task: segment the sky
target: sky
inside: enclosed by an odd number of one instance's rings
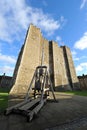
[[[64,45],[68,46],[71,50],[75,68],[77,76],[84,74],[87,74],[87,0],[0,0],[0,75],[3,75],[3,73],[6,73],[6,75],[12,76],[20,49],[21,49],[21,47],[24,43],[25,36],[30,23],[32,23],[41,29],[41,31],[44,37],[49,40],[53,40],[57,42],[59,46]]]

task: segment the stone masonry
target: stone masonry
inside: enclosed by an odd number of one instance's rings
[[[85,75],[83,74],[82,76],[78,76],[79,81],[80,85],[80,89],[83,90],[87,90],[87,75]]]
[[[6,89],[7,90],[11,89],[11,83],[12,77],[5,75],[5,73],[2,75],[0,75],[0,88],[3,88],[5,90]]]
[[[32,79],[34,72],[37,66],[41,65],[42,51],[43,46],[44,48],[44,56],[43,65],[46,65],[48,68],[50,75],[51,80],[54,88],[54,90],[59,91],[77,89],[79,89],[79,82],[77,77],[76,74],[74,66],[70,49],[68,47],[64,46],[59,47],[57,43],[53,41],[49,41],[44,38],[43,37],[39,28],[36,27],[31,24],[29,28],[28,29],[24,44],[23,45],[20,51],[17,62],[15,68],[13,76],[12,84],[13,86],[10,92],[10,95],[13,95],[26,94],[30,83]]]

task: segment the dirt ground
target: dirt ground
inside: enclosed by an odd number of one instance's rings
[[[59,101],[58,103],[53,102],[49,101],[46,104],[41,110],[36,117],[32,121],[28,123],[26,120],[26,117],[20,116],[22,115],[12,114],[8,116],[0,115],[0,130],[87,130],[87,97],[73,95],[71,94],[57,93],[59,92],[55,93],[56,97]]]

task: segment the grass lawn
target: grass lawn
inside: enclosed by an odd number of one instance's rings
[[[71,94],[69,93],[76,95],[83,96],[87,96],[87,90],[85,91],[70,91],[64,92],[69,94]]]
[[[0,113],[3,112],[5,112],[3,111],[7,108],[8,102],[8,94],[9,90],[3,89],[0,88]]]

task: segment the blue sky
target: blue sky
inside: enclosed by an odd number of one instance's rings
[[[77,75],[87,74],[87,0],[1,0],[0,3],[0,75],[1,75],[6,72],[6,75],[10,75],[12,76],[16,62],[20,49],[24,41],[29,24],[32,23],[38,27],[40,27],[42,32],[43,36],[49,40],[53,40],[58,42],[59,46],[64,45],[70,47],[72,54],[75,67]]]

